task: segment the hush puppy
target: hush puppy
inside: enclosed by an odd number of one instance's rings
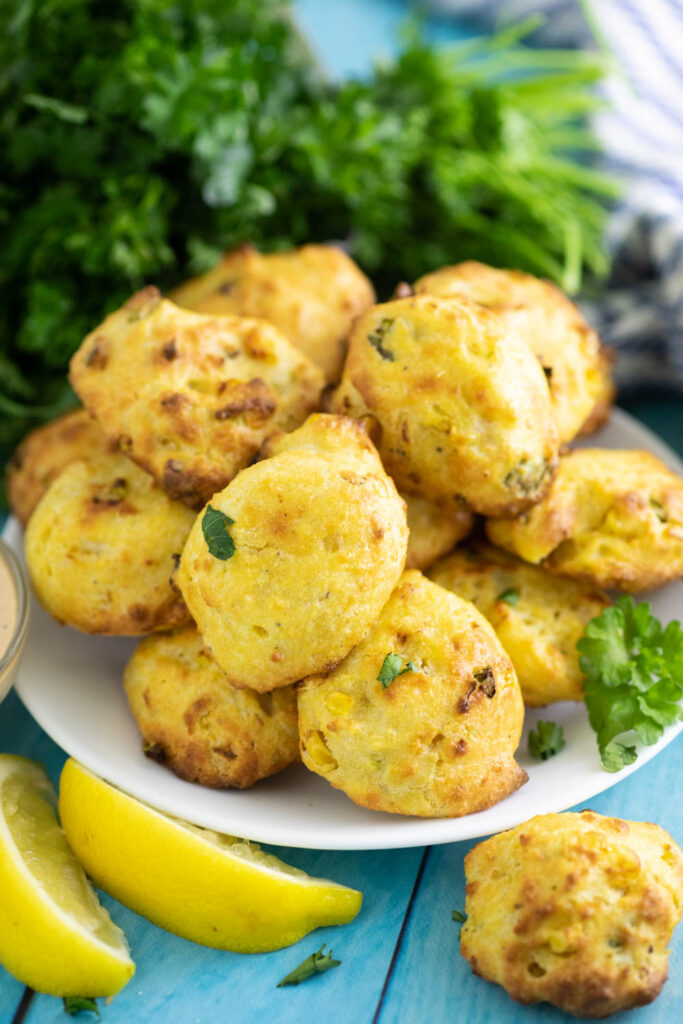
[[[260,779],[280,771],[299,759],[296,699],[292,687],[283,688],[270,694],[261,694],[245,689],[237,690],[228,684],[222,671],[205,651],[202,639],[193,625],[178,632],[148,637],[139,644],[125,670],[124,685],[130,707],[142,735],[146,754],[167,766],[183,779],[211,787],[247,788]]]
[[[407,543],[406,508],[361,426],[343,418],[317,415],[289,437],[272,441],[272,455],[242,471],[199,515],[182,554],[177,580],[204,641],[232,685],[266,691],[293,683],[308,674],[330,670],[357,644],[378,616],[403,570]],[[211,539],[215,523],[223,548]]]
[[[668,965],[667,945],[683,908],[683,853],[669,835],[655,824],[626,821],[587,812],[542,815],[476,845],[465,858],[467,919],[461,930],[461,951],[474,973],[505,988],[512,998],[524,1004],[546,1001],[575,1016],[597,1018],[654,1001],[666,980]]]
[[[635,593],[661,585],[683,575],[683,481],[654,456],[644,451],[589,448],[573,451],[562,458],[557,476],[543,501],[525,514],[509,520],[493,519],[486,524],[487,533],[493,543],[557,574],[572,577],[592,585]]]
[[[539,500],[548,488],[557,461],[558,443],[547,383],[541,367],[529,348],[489,311],[466,300],[444,299],[423,295],[374,306],[354,323],[341,384],[331,399],[332,410],[356,417],[373,416],[380,425],[379,451],[386,468],[400,489],[447,505],[459,498],[473,511],[490,515],[515,515]]]
[[[518,270],[497,269],[475,261],[467,261],[457,265],[444,267],[422,277],[413,285],[416,293],[465,298],[480,304],[493,311],[525,341],[539,360],[547,376],[560,443],[567,443],[579,433],[595,429],[607,418],[615,391],[609,373],[610,360],[596,333],[587,323],[578,309],[554,284]]]
[[[277,429],[294,430],[316,406],[323,383],[322,373],[274,327],[262,320],[206,316],[180,309],[150,287],[137,294],[87,337],[71,361],[70,380],[88,410],[96,416],[108,438],[153,476],[170,497],[200,508],[214,492],[223,488],[254,455],[267,435]]]
[[[25,541],[26,560],[34,588],[41,603],[57,620],[90,634],[137,635],[187,624],[191,619],[179,592],[171,585],[170,577],[196,515],[184,506],[168,498],[151,477],[124,456],[110,453],[88,461],[79,460],[68,465],[49,487],[29,520]]]
[[[322,370],[327,381],[337,382],[345,355],[346,341],[352,321],[376,300],[372,284],[349,256],[335,246],[309,244],[297,249],[261,255],[252,245],[241,246],[227,253],[215,268],[175,289],[170,296],[179,306],[215,316],[234,315],[262,318],[272,323],[299,349]]]
[[[7,491],[10,508],[24,527],[33,511],[52,480],[69,464],[78,459],[87,459],[105,454],[111,450],[111,446],[96,421],[83,409],[75,409],[30,432],[16,449],[9,461],[7,472]]]
[[[427,817],[460,816],[488,808],[517,789],[528,777],[513,759],[522,731],[523,703],[514,669],[491,627],[473,605],[452,595],[413,570],[406,572],[366,638],[330,673],[310,677],[297,687],[301,752],[304,764],[361,805],[376,810]]]
[[[576,581],[555,576],[538,567],[529,565],[496,549],[482,545],[474,549],[456,551],[433,566],[429,576],[436,583],[475,605],[492,625],[514,665],[526,705],[540,706],[557,701],[583,699],[583,675],[580,669],[576,645],[589,621],[600,613],[610,602],[605,594]]]
[[[474,520],[472,513],[462,503],[453,503],[453,508],[445,508],[417,495],[403,494],[407,509],[407,518],[409,533],[406,568],[424,570],[430,566],[440,557],[448,552],[471,532]]]

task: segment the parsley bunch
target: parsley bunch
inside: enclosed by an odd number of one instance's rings
[[[632,730],[644,744],[653,744],[661,737],[664,728],[683,718],[683,709],[679,703],[683,698],[683,630],[679,622],[673,620],[665,627],[653,616],[647,603],[636,604],[631,596],[623,596],[589,623],[577,645],[580,655],[580,666],[586,677],[584,684],[585,700],[591,725],[596,733],[603,769],[614,772],[635,761],[637,755],[635,746],[616,741],[621,734]]]
[[[529,49],[519,41],[530,26],[435,52],[413,31],[397,60],[380,66],[364,81],[333,85],[322,80],[280,0],[6,0],[0,6],[0,390],[0,444],[13,444],[30,425],[54,415],[74,400],[63,377],[68,359],[87,331],[145,282],[165,288],[211,265],[222,250],[246,239],[268,248],[335,239],[347,239],[353,254],[384,290],[442,264],[469,257],[529,269],[577,289],[583,272],[604,273],[603,227],[611,183],[576,157],[596,145],[581,118],[598,103],[591,88],[603,71],[596,54]]]

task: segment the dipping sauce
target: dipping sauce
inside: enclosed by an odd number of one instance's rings
[[[14,674],[22,651],[26,633],[27,620],[26,607],[26,596],[21,587],[20,568],[11,551],[0,540],[0,700],[5,696],[12,684]]]

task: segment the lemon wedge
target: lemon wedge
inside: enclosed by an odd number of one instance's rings
[[[100,904],[83,870],[70,850],[55,813],[56,797],[43,767],[22,757],[0,754],[0,962],[20,981],[39,991],[58,996],[107,996],[115,994],[128,982],[135,969],[123,934]]]
[[[71,759],[64,766],[60,784],[60,815],[69,843],[93,880],[118,900],[160,926],[179,935],[205,945],[237,952],[265,952],[291,945],[316,927],[348,923],[359,911],[363,894],[328,880],[310,877],[247,841],[223,835],[170,818],[108,784]]]

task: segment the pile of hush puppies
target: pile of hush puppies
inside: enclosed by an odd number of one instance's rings
[[[347,255],[332,246],[311,245],[267,256],[246,245],[227,254],[216,268],[164,297],[152,286],[138,293],[87,336],[71,362],[70,381],[84,406],[29,434],[14,455],[8,473],[9,501],[26,530],[26,558],[36,594],[55,619],[88,633],[144,636],[125,670],[124,687],[147,753],[183,778],[208,786],[245,788],[299,760],[365,808],[424,817],[462,816],[491,807],[528,779],[515,759],[527,706],[583,698],[576,643],[588,622],[610,603],[606,588],[636,593],[683,575],[683,482],[648,452],[566,447],[607,420],[614,392],[608,355],[575,306],[555,286],[524,273],[465,262],[398,286],[393,300],[377,305],[371,283]],[[621,822],[586,813],[543,816],[479,845],[468,857],[468,914],[461,949],[476,972],[500,983],[524,1003],[547,999],[575,1013],[597,1017],[654,999],[666,977],[666,945],[683,905],[683,855],[658,826]]]

